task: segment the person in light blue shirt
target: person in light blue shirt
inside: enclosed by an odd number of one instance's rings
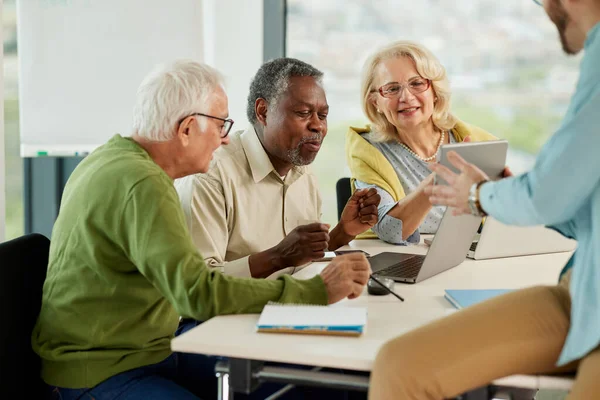
[[[388,342],[379,352],[371,377],[370,399],[437,399],[454,397],[471,389],[485,385],[494,379],[515,374],[552,373],[569,371],[578,373],[568,399],[600,398],[600,221],[600,0],[543,0],[544,9],[558,30],[563,48],[570,55],[585,49],[576,90],[562,125],[543,147],[532,170],[525,174],[491,182],[483,172],[454,153],[449,158],[461,173],[457,174],[438,164],[431,166],[432,171],[449,182],[450,186],[433,186],[426,189],[431,203],[452,207],[455,214],[489,215],[506,224],[521,225],[545,225],[578,242],[578,247],[561,273],[557,286],[542,286],[518,290],[474,306]]]

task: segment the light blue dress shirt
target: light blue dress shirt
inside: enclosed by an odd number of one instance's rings
[[[585,44],[585,53],[581,63],[579,81],[562,125],[543,147],[532,170],[524,175],[481,185],[480,200],[482,207],[487,213],[503,223],[517,225],[548,225],[566,236],[578,240],[578,248],[563,270],[573,267],[570,288],[572,301],[570,329],[557,364],[562,365],[581,358],[600,344],[600,120],[600,24],[597,24],[588,34]]]

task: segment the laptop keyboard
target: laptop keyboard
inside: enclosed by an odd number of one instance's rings
[[[376,274],[379,275],[394,277],[413,278],[417,276],[419,272],[425,258],[424,256],[416,256],[403,261],[401,264],[388,267],[377,272]]]

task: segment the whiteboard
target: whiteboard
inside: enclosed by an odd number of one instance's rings
[[[86,153],[105,142],[116,133],[131,135],[132,113],[137,88],[144,77],[156,64],[182,58],[203,61],[202,0],[17,0],[18,32],[21,153],[24,157],[40,155],[65,156]]]

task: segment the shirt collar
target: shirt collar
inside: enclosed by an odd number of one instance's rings
[[[590,47],[600,34],[600,23],[597,23],[587,34],[587,35],[584,47],[586,50]]]
[[[255,184],[261,181],[265,178],[272,172],[278,176],[271,162],[267,153],[259,139],[253,126],[249,126],[241,135],[241,143],[247,158]],[[302,174],[306,171],[304,167],[293,167],[290,173],[294,172],[297,173]]]

